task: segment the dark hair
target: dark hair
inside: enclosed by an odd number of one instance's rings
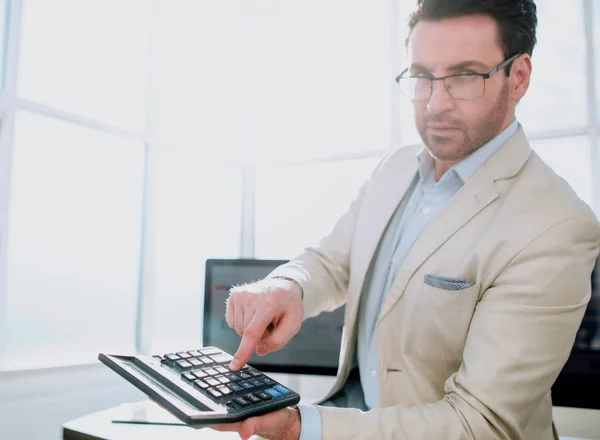
[[[500,40],[506,59],[518,53],[527,53],[531,56],[536,43],[537,9],[534,0],[417,0],[417,10],[410,15],[408,24],[409,32],[406,42],[407,48],[412,32],[420,20],[435,21],[448,18],[479,14],[489,15],[498,23]],[[510,73],[509,65],[506,70],[507,77]]]

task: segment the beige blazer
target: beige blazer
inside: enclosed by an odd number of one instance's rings
[[[557,438],[553,430],[550,388],[566,361],[590,296],[590,275],[600,247],[600,225],[591,210],[575,194],[573,190],[532,151],[521,127],[514,136],[476,172],[424,231],[404,262],[385,301],[376,327],[381,407],[368,412],[319,406],[324,440],[337,439],[457,440],[468,439],[544,440]],[[271,275],[295,278],[303,287],[306,318],[346,304],[344,332],[342,336],[339,374],[328,398],[342,387],[350,371],[356,344],[359,297],[364,279],[383,231],[417,171],[416,155],[421,147],[407,147],[396,150],[382,162],[329,235]],[[464,278],[474,286],[460,291],[449,291],[424,285],[425,273]]]

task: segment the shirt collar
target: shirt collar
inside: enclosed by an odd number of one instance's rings
[[[487,143],[475,151],[463,160],[452,167],[446,174],[450,173],[455,174],[465,183],[469,178],[473,176],[480,167],[504,145],[517,131],[519,127],[519,122],[515,119],[508,127]],[[420,178],[423,182],[433,181],[434,170],[435,166],[434,159],[425,147],[417,156],[418,162],[418,170]]]

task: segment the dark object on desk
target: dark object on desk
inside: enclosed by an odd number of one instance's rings
[[[577,334],[573,349],[567,362],[552,388],[553,405],[560,406],[595,409],[600,409],[600,394],[593,390],[600,390],[600,257],[591,278],[592,290],[592,295],[584,316],[583,321]]]
[[[303,322],[301,329],[281,350],[264,356],[253,355],[248,363],[262,371],[281,373],[331,375],[335,376],[337,372],[344,317],[344,306],[332,312],[324,312],[315,317],[307,319]],[[267,276],[279,266],[287,262],[286,260],[237,259],[207,259],[205,267],[204,320],[203,337],[203,345],[220,347],[224,350],[233,353],[237,351],[241,338],[235,331],[228,326],[225,318],[226,312],[226,301],[231,287],[259,280]]]
[[[197,428],[238,421],[294,405],[300,401],[300,396],[254,368],[246,366],[239,372],[230,371],[228,365],[232,356],[215,347],[206,347],[200,349],[154,356],[120,356],[100,354],[98,359],[123,377],[187,425]]]

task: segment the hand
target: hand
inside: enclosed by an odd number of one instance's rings
[[[219,431],[230,431],[237,432],[243,440],[247,440],[253,435],[258,435],[270,440],[299,440],[301,429],[301,422],[299,410],[295,409],[287,408],[256,417],[252,417],[240,422],[229,424],[224,424],[211,427],[213,429]]]
[[[235,329],[242,339],[229,368],[236,371],[248,362],[254,352],[261,356],[280,349],[298,332],[303,321],[304,313],[302,302],[302,292],[299,285],[289,280],[273,278],[262,280],[258,282],[232,288],[227,303],[226,317],[229,326]]]

